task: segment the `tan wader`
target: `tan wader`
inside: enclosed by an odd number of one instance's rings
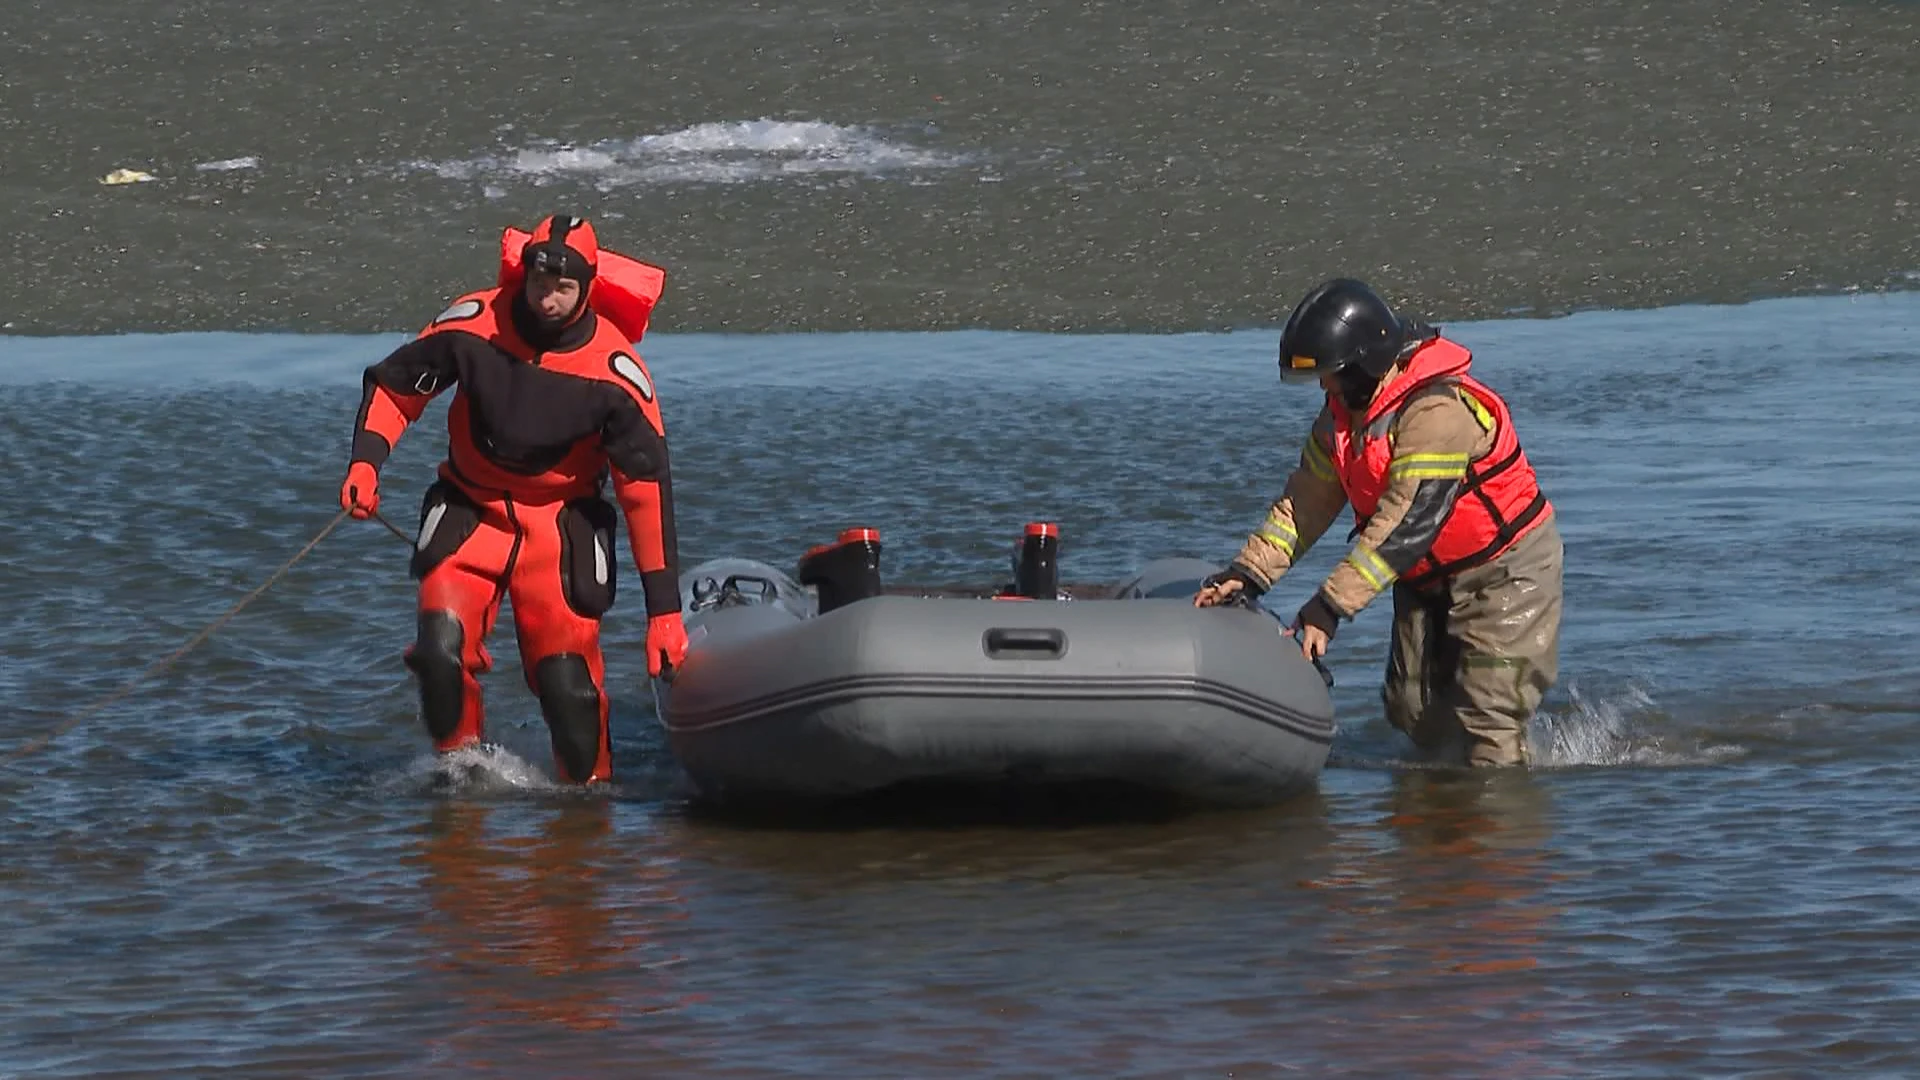
[[[1388,719],[1426,753],[1478,766],[1525,765],[1528,761],[1526,723],[1557,678],[1559,625],[1562,609],[1563,544],[1551,515],[1498,558],[1417,590],[1400,583],[1393,586],[1394,624],[1383,694]]]

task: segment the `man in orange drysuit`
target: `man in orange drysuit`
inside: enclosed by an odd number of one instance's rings
[[[440,390],[458,387],[447,411],[449,451],[425,497],[411,573],[419,582],[417,638],[404,656],[418,683],[426,728],[442,753],[478,742],[483,734],[482,694],[476,677],[492,667],[484,642],[504,598],[510,598],[526,682],[539,698],[559,771],[571,782],[592,783],[611,778],[611,758],[599,621],[615,598],[614,509],[600,494],[606,474],[625,517],[646,603],[648,671],[666,677],[688,649],[681,615],[668,450],[653,381],[627,335],[595,310],[603,258],[592,227],[583,219],[553,214],[517,250],[503,242],[503,269],[497,287],[459,297],[414,339],[368,369],[340,505],[359,519],[378,510],[378,471],[403,432]],[[643,266],[609,251],[625,267]]]

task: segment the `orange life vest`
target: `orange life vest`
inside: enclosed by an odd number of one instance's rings
[[[1468,463],[1465,483],[1430,549],[1400,580],[1416,587],[1496,558],[1539,523],[1551,508],[1517,439],[1507,404],[1494,392],[1468,375],[1472,354],[1459,344],[1437,336],[1414,352],[1405,371],[1371,402],[1365,416],[1357,426],[1338,397],[1330,402],[1336,420],[1332,463],[1360,526],[1375,512],[1387,486],[1393,447],[1389,434],[1402,405],[1418,392],[1438,384],[1455,386],[1494,437],[1490,452]]]

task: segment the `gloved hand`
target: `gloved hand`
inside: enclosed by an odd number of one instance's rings
[[[681,613],[677,611],[649,618],[646,646],[649,676],[671,680],[673,670],[683,663],[689,644]]]
[[[1335,635],[1341,614],[1327,601],[1322,593],[1317,592],[1299,611],[1289,631],[1300,636],[1303,654],[1310,660],[1317,660],[1325,654],[1328,645]]]
[[[1192,601],[1196,607],[1214,606],[1239,600],[1250,603],[1257,600],[1267,589],[1249,570],[1236,563],[1231,563],[1225,570],[1209,576],[1203,580],[1201,588]]]
[[[355,461],[350,466],[341,489],[340,504],[354,519],[365,520],[378,510],[378,473],[374,466],[364,461]]]

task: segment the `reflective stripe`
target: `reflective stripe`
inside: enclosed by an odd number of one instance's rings
[[[1391,461],[1388,472],[1389,480],[1408,479],[1460,479],[1466,476],[1469,457],[1467,453],[1415,453],[1396,456]]]
[[[1456,386],[1455,392],[1462,402],[1472,411],[1483,430],[1491,431],[1495,424],[1495,419],[1490,410],[1473,394],[1465,389]]]
[[[1344,561],[1353,567],[1377,592],[1385,589],[1394,581],[1397,576],[1377,553],[1365,546],[1356,546]]]
[[[425,551],[432,540],[447,509],[446,504],[442,502],[433,504],[428,511],[417,538],[415,545],[417,551]]]
[[[1302,454],[1303,460],[1311,473],[1317,477],[1329,483],[1338,483],[1339,479],[1328,453],[1315,438],[1309,436]]]
[[[1293,525],[1283,516],[1276,512],[1269,516],[1255,536],[1259,539],[1280,550],[1290,559],[1294,556],[1298,535]]]
[[[1499,671],[1503,669],[1513,672],[1511,688],[1504,686],[1505,679],[1498,676],[1491,676],[1490,681],[1512,691],[1516,701],[1525,701],[1525,684],[1529,676],[1531,665],[1527,658],[1478,655],[1470,655],[1463,658],[1462,665],[1464,671]]]

